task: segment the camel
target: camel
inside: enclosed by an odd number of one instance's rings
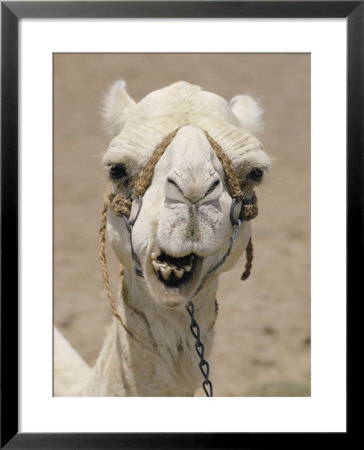
[[[244,252],[248,252],[251,233],[251,221],[237,219],[244,207],[256,206],[255,187],[262,182],[263,174],[270,168],[270,162],[257,136],[262,128],[262,109],[258,101],[247,95],[237,95],[229,103],[216,94],[182,81],[151,93],[137,103],[128,95],[124,80],[114,83],[106,96],[103,110],[105,123],[112,139],[103,159],[111,185],[104,208],[105,225],[114,252],[122,266],[120,291],[115,305],[110,293],[114,316],[95,366],[91,369],[64,337],[55,329],[54,376],[54,396],[192,396],[203,380],[199,364],[201,360],[196,351],[196,341],[191,332],[191,318],[187,311],[189,306],[194,308],[193,316],[199,328],[200,340],[204,347],[204,358],[209,358],[218,311],[216,296],[219,274],[232,268]]]

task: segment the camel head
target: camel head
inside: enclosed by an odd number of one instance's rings
[[[105,99],[104,111],[105,123],[113,138],[104,157],[104,164],[108,171],[114,194],[122,194],[132,201],[130,220],[136,220],[130,233],[125,221],[109,208],[107,229],[114,250],[119,260],[149,292],[153,300],[161,305],[173,308],[185,306],[201,287],[202,283],[209,284],[220,273],[231,268],[237,261],[247,246],[250,235],[250,222],[244,222],[240,228],[230,254],[224,263],[211,273],[211,269],[221,261],[229,247],[233,229],[231,220],[232,198],[225,171],[213,145],[215,141],[231,163],[239,182],[244,199],[249,200],[254,194],[254,188],[262,182],[264,172],[269,168],[269,160],[260,142],[254,135],[261,127],[261,109],[257,101],[248,96],[238,95],[228,103],[221,97],[185,82],[179,82],[163,89],[152,92],[136,104],[127,93],[122,80],[112,86]],[[141,197],[135,196],[135,184],[146,175],[141,171],[149,164],[156,148],[164,141],[165,147],[159,158],[154,164],[150,182]]]

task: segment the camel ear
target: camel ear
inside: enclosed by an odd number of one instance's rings
[[[135,101],[129,96],[126,90],[126,84],[124,80],[119,80],[113,84],[105,96],[102,111],[105,128],[112,136],[117,136],[125,124],[128,113],[132,110],[135,105]]]
[[[260,134],[263,130],[263,123],[262,116],[264,111],[263,108],[258,100],[250,96],[246,95],[237,95],[229,102],[233,112],[237,118],[239,122],[240,127],[244,129],[253,134]]]

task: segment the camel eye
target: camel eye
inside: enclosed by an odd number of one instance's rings
[[[110,166],[109,173],[111,179],[116,180],[117,180],[125,176],[126,174],[126,169],[124,165],[122,164],[114,164]]]
[[[248,178],[253,181],[261,181],[261,180],[263,176],[263,172],[262,170],[258,168],[254,168],[248,175]]]

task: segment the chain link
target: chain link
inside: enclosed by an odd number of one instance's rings
[[[207,397],[213,397],[213,389],[211,381],[209,379],[209,366],[208,362],[204,358],[204,346],[200,339],[200,330],[199,326],[194,317],[194,304],[190,300],[186,306],[186,308],[188,313],[191,319],[190,330],[193,336],[196,340],[195,347],[196,352],[200,359],[199,367],[204,379],[202,386]]]

